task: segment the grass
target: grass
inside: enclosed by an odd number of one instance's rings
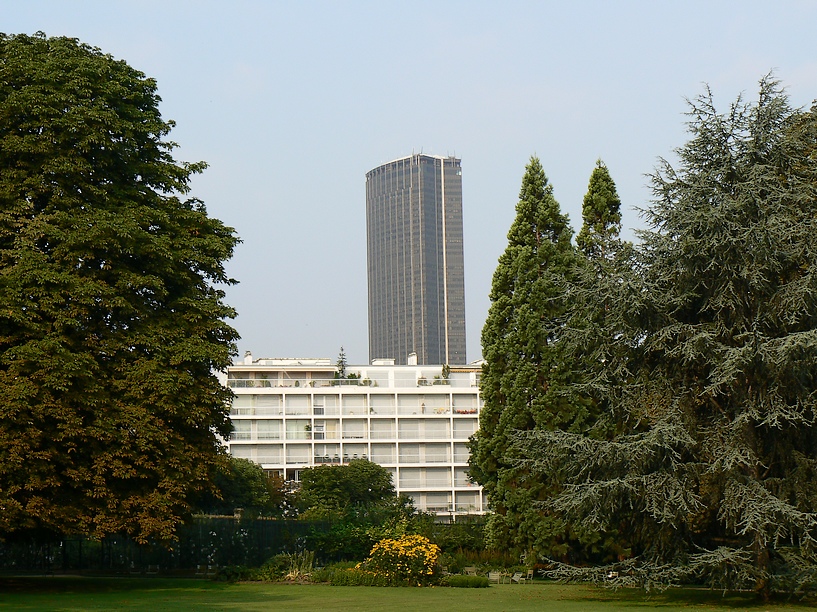
[[[707,611],[738,611],[749,610],[781,612],[813,610],[813,604],[782,603],[767,605],[757,603],[751,595],[738,594],[725,597],[707,590],[684,589],[649,595],[639,591],[625,590],[614,592],[589,586],[540,583],[525,585],[494,585],[487,589],[344,587],[253,583],[231,584],[192,579],[154,578],[109,578],[66,576],[43,578],[0,578],[0,611],[17,610],[79,611],[84,610],[147,610],[154,612],[178,610],[261,611],[272,610],[338,612],[443,609],[447,612],[531,611],[543,612],[570,611],[611,611],[626,610],[642,612],[684,609]]]

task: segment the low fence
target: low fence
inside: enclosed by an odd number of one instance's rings
[[[182,573],[199,571],[203,568],[236,565],[258,566],[276,554],[301,550],[309,534],[327,532],[331,527],[330,523],[316,522],[220,518],[196,518],[178,529],[178,540],[166,546],[159,543],[139,544],[127,536],[110,536],[97,541],[80,536],[68,536],[60,538],[41,537],[0,542],[0,572],[31,572],[44,573],[92,571],[119,573]]]
[[[210,573],[213,568],[231,565],[259,566],[276,554],[297,552],[306,549],[315,550],[317,558],[326,561],[336,560],[337,555],[320,550],[320,542],[332,537],[332,522],[314,521],[232,518],[226,517],[198,517],[179,527],[177,540],[166,546],[159,543],[139,544],[127,536],[110,536],[96,541],[81,536],[15,538],[0,542],[0,573],[32,573],[101,572],[121,574],[181,574]],[[434,523],[428,536],[446,548],[482,549],[482,516],[476,520],[446,524]]]

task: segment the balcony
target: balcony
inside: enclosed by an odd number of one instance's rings
[[[376,388],[382,386],[378,381],[365,378],[321,378],[317,379],[297,378],[227,378],[227,386],[233,389],[269,389],[292,388],[363,387]],[[422,378],[416,378],[394,379],[392,388],[402,388],[400,389],[423,387],[431,392],[435,389],[446,390],[450,388],[463,389],[474,389],[480,386],[478,382],[474,383],[469,380],[451,378],[447,380],[430,380]],[[387,381],[382,381],[384,386],[388,385]]]
[[[404,478],[400,480],[400,488],[432,489],[437,488],[451,488],[451,481],[446,479],[424,478],[426,479],[418,478]]]
[[[422,457],[418,454],[406,454],[400,456],[400,463],[410,464],[419,463],[417,464],[428,463],[450,463],[450,458],[446,455],[427,454]]]

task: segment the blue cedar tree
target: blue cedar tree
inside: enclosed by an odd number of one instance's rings
[[[581,522],[604,529],[627,524],[635,556],[619,569],[626,581],[648,586],[702,577],[721,589],[753,588],[766,599],[774,591],[814,591],[817,560],[817,284],[817,109],[793,110],[778,83],[769,77],[762,79],[757,103],[738,99],[725,114],[716,110],[710,91],[690,103],[689,141],[678,150],[678,168],[663,160],[652,178],[655,199],[646,216],[650,226],[631,258],[631,273],[619,276],[609,296],[607,378],[601,386],[619,428],[613,437],[597,437],[561,431],[535,432],[519,450],[537,458],[527,464],[535,473],[561,472],[570,486],[546,505]],[[610,568],[564,569],[570,575],[602,574]]]

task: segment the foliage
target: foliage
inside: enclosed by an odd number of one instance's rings
[[[404,498],[398,498],[395,503],[385,503],[373,508],[369,508],[364,512],[351,511],[343,515],[336,515],[328,530],[312,530],[306,541],[308,546],[320,551],[321,560],[361,560],[366,556],[376,542],[386,537],[396,537],[419,531],[415,517],[411,516],[412,506],[403,504]]]
[[[282,478],[274,474],[268,474],[257,464],[246,459],[229,457],[226,466],[219,468],[213,478],[215,489],[204,494],[194,505],[199,511],[212,514],[231,514],[240,509],[245,516],[282,516],[290,504],[291,494]]]
[[[213,579],[220,582],[236,582],[255,581],[259,579],[259,569],[240,565],[230,565],[218,569]]]
[[[289,555],[290,564],[287,572],[284,577],[286,580],[294,581],[309,580],[314,564],[315,555],[313,551],[300,551]]]
[[[272,581],[283,580],[293,582],[302,582],[310,579],[314,565],[315,554],[313,551],[303,550],[298,552],[288,553],[283,553],[276,555],[266,562],[259,570],[259,580]]]
[[[347,371],[347,358],[343,346],[341,346],[336,364],[335,378],[341,379],[346,378]]]
[[[515,432],[541,428],[581,430],[587,418],[587,408],[582,399],[571,395],[570,372],[559,368],[563,361],[560,341],[569,305],[563,287],[575,274],[581,262],[570,242],[572,232],[553,195],[553,191],[537,158],[532,157],[522,181],[516,217],[508,233],[508,246],[500,258],[493,279],[490,310],[482,333],[484,362],[480,384],[484,406],[480,415],[480,428],[471,440],[470,475],[484,487],[494,513],[489,519],[487,530],[489,546],[521,552],[533,549],[551,555],[565,555],[571,549],[567,542],[581,536],[581,532],[575,533],[554,512],[537,510],[536,503],[552,495],[553,483],[531,474],[527,467],[514,461],[512,442]]]
[[[576,243],[581,252],[590,260],[607,260],[611,255],[610,245],[615,242],[620,233],[621,225],[621,202],[614,182],[606,165],[599,159],[591,175],[587,193],[584,198],[582,207],[583,225],[576,238]]]
[[[314,529],[306,539],[306,544],[309,548],[320,551],[320,558],[325,561],[332,560],[361,560],[366,556],[377,541],[387,538],[395,539],[405,535],[422,535],[436,542],[444,550],[459,553],[470,551],[481,551],[483,547],[483,524],[443,524],[435,522],[432,515],[420,512],[415,512],[408,499],[402,497],[358,511],[351,511],[343,515],[336,515],[329,529]]]
[[[301,511],[299,516],[300,520],[329,520],[332,524],[330,531],[316,530],[308,538],[308,546],[319,551],[323,560],[362,559],[377,541],[386,537],[395,537],[416,531],[423,520],[422,515],[416,515],[410,500],[404,496],[397,496],[388,470],[367,460],[357,459],[345,465],[319,466],[302,471],[301,488],[297,495],[297,504]]]
[[[464,549],[445,554],[441,559],[441,564],[447,567],[450,572],[459,572],[470,566],[476,567],[480,571],[484,573],[491,569],[508,569],[513,567],[519,563],[519,556],[507,550],[487,549]]]
[[[487,588],[490,586],[490,582],[488,578],[484,576],[456,575],[450,575],[442,578],[440,582],[441,586],[446,586],[460,588]]]
[[[311,581],[315,583],[331,583],[336,572],[343,571],[355,568],[357,564],[355,561],[344,561],[330,564],[320,568],[314,569],[311,575]]]
[[[454,523],[441,523],[436,521],[434,516],[429,514],[417,514],[412,518],[410,531],[425,536],[439,545],[442,550],[447,552],[470,551],[483,551],[485,547],[485,522],[483,517],[458,518]]]
[[[422,535],[408,535],[395,539],[384,539],[378,542],[372,549],[364,565],[366,569],[375,573],[386,576],[399,583],[415,584],[419,585],[428,584],[439,568],[437,564],[441,549]]]
[[[282,553],[274,556],[266,562],[259,568],[252,568],[241,565],[231,565],[219,568],[213,579],[227,582],[254,581],[273,582],[277,581],[302,582],[310,580],[314,562],[314,551],[301,551],[294,553]]]
[[[311,519],[342,514],[349,510],[357,509],[361,510],[394,500],[396,496],[390,473],[380,465],[364,459],[355,459],[344,465],[322,465],[303,470],[301,474],[301,486],[297,496],[297,502],[301,510],[301,516]]]
[[[0,357],[0,533],[39,528],[98,536],[123,531],[141,540],[172,537],[180,519],[188,513],[187,497],[205,487],[222,451],[219,439],[231,431],[227,410],[230,394],[214,375],[229,364],[237,334],[224,320],[236,316],[215,284],[231,283],[222,265],[238,242],[232,229],[209,217],[201,201],[187,197],[191,176],[205,169],[205,163],[178,163],[172,155],[175,144],[165,139],[174,124],[161,118],[155,82],[124,63],[73,39],[0,34]]]
[[[817,527],[817,248],[817,108],[806,111],[793,110],[778,83],[768,76],[761,81],[758,102],[736,101],[725,114],[716,110],[710,91],[690,103],[690,141],[678,150],[679,168],[663,161],[652,178],[655,200],[645,215],[652,229],[641,234],[642,244],[630,251],[630,267],[601,282],[596,304],[608,308],[597,330],[604,343],[589,346],[590,357],[604,364],[594,386],[609,409],[607,436],[556,430],[519,434],[519,451],[533,458],[524,464],[542,477],[560,473],[568,486],[545,505],[593,529],[627,529],[635,557],[624,561],[618,575],[643,586],[664,586],[686,580],[703,580],[721,589],[753,589],[766,599],[773,590],[813,589]],[[592,570],[558,567],[558,571],[578,575]]]
[[[616,319],[611,313],[614,300],[610,296],[632,277],[632,245],[619,239],[621,228],[621,204],[615,184],[606,166],[599,159],[591,175],[582,210],[583,224],[576,241],[581,261],[570,278],[566,278],[563,287],[564,297],[569,305],[565,314],[564,330],[560,338],[560,362],[553,370],[567,384],[574,399],[579,397],[584,409],[583,422],[557,428],[576,434],[586,435],[594,439],[611,437],[618,427],[611,417],[611,406],[602,389],[609,376],[608,368],[610,340],[617,332],[617,328],[608,324]],[[613,525],[601,530],[597,527],[572,520],[557,512],[566,523],[569,537],[576,542],[560,560],[581,564],[597,564],[627,557],[631,554],[628,531],[625,525]],[[565,484],[561,473],[555,470],[547,473],[547,480],[552,483],[551,494],[557,494]]]
[[[352,568],[336,570],[332,575],[330,582],[331,586],[377,586],[381,587],[392,586],[398,586],[391,581],[386,575],[379,574],[357,567]]]

